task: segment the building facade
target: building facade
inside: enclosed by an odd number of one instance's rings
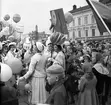
[[[84,40],[89,39],[93,37],[97,37],[101,36],[97,26],[96,21],[94,17],[93,13],[91,9],[87,4],[87,6],[79,7],[81,8],[76,8],[76,5],[74,5],[73,8],[74,9],[69,12],[72,13],[73,17],[73,23],[72,21],[69,25],[68,23],[68,28],[69,36],[68,36],[70,40],[79,39],[81,40],[82,39]],[[109,7],[111,7],[111,4],[108,4]]]

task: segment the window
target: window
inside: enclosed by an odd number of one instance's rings
[[[85,30],[85,36],[88,37],[88,30]]]
[[[81,25],[81,18],[79,16],[78,21],[78,25]]]
[[[78,36],[81,37],[81,31],[79,29],[78,34]]]
[[[84,24],[88,24],[88,16],[85,16],[84,19]]]
[[[92,36],[95,36],[95,29],[92,29]]]
[[[91,17],[91,22],[94,23],[95,23],[95,19],[93,14]]]
[[[75,37],[75,31],[73,31],[73,40]]]
[[[75,26],[75,19],[73,19],[73,26]]]

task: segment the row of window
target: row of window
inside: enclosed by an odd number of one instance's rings
[[[82,37],[82,31],[80,29],[78,32],[78,37]],[[88,30],[84,30],[84,33],[87,38],[88,36]],[[92,36],[95,36],[95,29],[90,30],[92,31]],[[73,31],[73,36],[75,39],[75,31]]]
[[[84,24],[88,24],[89,23],[88,19],[88,15],[87,15],[85,16],[84,17]],[[78,17],[78,25],[82,25],[82,17]],[[92,24],[96,22],[95,21],[94,15],[91,15],[91,22]],[[73,21],[73,26],[75,26],[75,18]]]

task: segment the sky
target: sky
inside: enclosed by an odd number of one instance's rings
[[[64,13],[68,12],[68,11],[72,10],[73,6],[73,5],[77,5],[77,7],[78,9],[81,5],[81,7],[85,5],[87,5],[86,0],[1,0],[2,2],[1,10],[2,14],[1,18],[7,14],[9,14],[11,18],[10,21],[12,21],[12,19],[13,15],[17,13],[18,15],[19,13],[21,17],[21,21],[18,23],[21,24],[24,26],[24,33],[27,33],[35,30],[35,25],[38,25],[38,31],[41,32],[45,31],[47,33],[51,32],[49,30],[50,24],[51,26],[50,20],[51,16],[50,15],[50,11],[53,10],[61,8],[63,8]]]

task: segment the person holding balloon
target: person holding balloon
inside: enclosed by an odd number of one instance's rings
[[[23,76],[19,78],[19,81],[21,81],[29,79],[31,77],[30,81],[32,94],[31,100],[31,104],[36,105],[39,103],[45,103],[46,99],[46,95],[45,84],[45,76],[46,78],[45,65],[46,63],[44,59],[43,53],[44,49],[44,45],[40,42],[36,42],[35,45],[36,46],[33,46],[34,51],[36,51],[36,53],[32,56],[31,61],[30,63],[28,72]]]

